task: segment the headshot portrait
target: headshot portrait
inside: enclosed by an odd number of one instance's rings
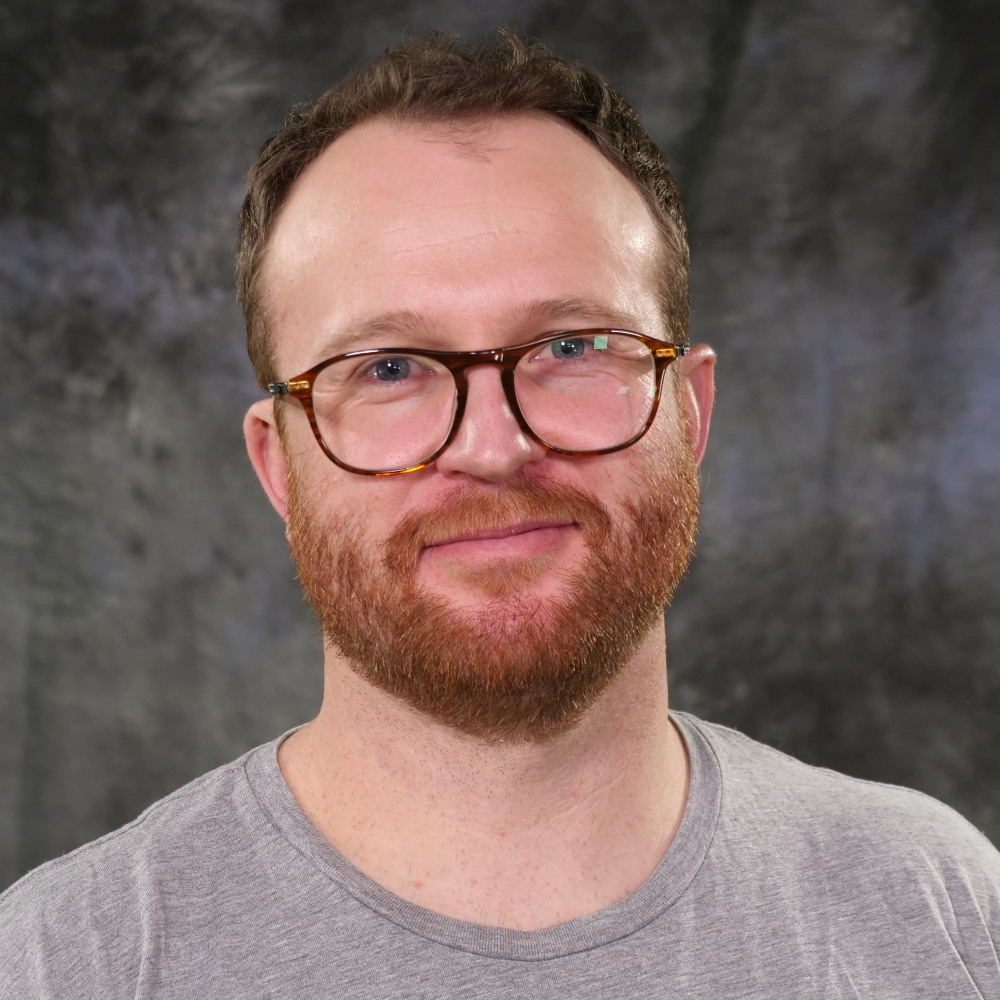
[[[74,3],[12,6],[3,17],[0,315],[6,364],[0,696],[0,999],[276,998],[1000,998],[1000,625],[1000,217],[994,193],[1000,165],[1000,8],[976,3],[768,4],[516,3],[499,10],[443,3]]]

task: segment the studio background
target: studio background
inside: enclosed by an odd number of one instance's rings
[[[691,218],[693,336],[720,352],[718,407],[704,473],[704,517],[698,557],[667,620],[673,705],[738,728],[814,764],[922,789],[948,802],[1000,842],[1000,328],[1000,50],[1000,3],[969,0],[512,0],[496,3],[273,0],[1,0],[0,38],[0,887],[34,866],[130,820],[155,798],[315,714],[321,691],[320,639],[298,592],[280,525],[254,480],[239,433],[243,410],[256,396],[230,279],[236,220],[249,160],[289,105],[311,97],[409,31],[438,26],[474,40],[506,22],[603,71],[636,106],[673,165]]]

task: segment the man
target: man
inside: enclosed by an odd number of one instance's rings
[[[1000,857],[968,823],[928,797],[807,767],[736,733],[668,712],[663,611],[687,565],[697,520],[697,465],[705,447],[713,394],[711,349],[685,346],[687,254],[680,203],[666,167],[632,112],[597,75],[504,34],[497,46],[469,53],[440,37],[400,46],[291,117],[254,162],[242,221],[237,275],[254,367],[271,395],[252,406],[244,424],[252,464],[279,515],[325,637],[325,697],[315,721],[174,793],[127,827],[27,875],[0,902],[0,995],[7,997],[824,997],[1000,997]]]

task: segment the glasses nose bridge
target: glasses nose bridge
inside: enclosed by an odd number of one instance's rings
[[[481,366],[494,366],[503,369],[510,367],[510,361],[505,356],[505,350],[501,348],[464,353],[457,363],[451,366],[454,374],[464,376],[469,369]]]
[[[452,435],[457,435],[465,419],[468,400],[469,387],[467,372],[472,368],[484,366],[499,369],[501,389],[507,408],[521,430],[535,440],[535,435],[529,428],[518,403],[513,383],[513,370],[519,361],[523,352],[513,352],[505,348],[463,352],[463,356],[449,366],[458,389],[458,403],[454,417]]]

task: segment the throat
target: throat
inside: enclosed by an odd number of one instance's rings
[[[470,922],[525,931],[536,930],[595,912],[633,893],[654,871],[674,836],[683,813],[687,790],[687,759],[683,742],[667,716],[665,674],[661,644],[658,658],[639,657],[573,730],[545,743],[502,739],[486,744],[439,725],[365,682],[335,655],[328,658],[326,699],[319,717],[283,743],[278,762],[293,795],[316,828],[358,869],[395,895],[444,916]]]

